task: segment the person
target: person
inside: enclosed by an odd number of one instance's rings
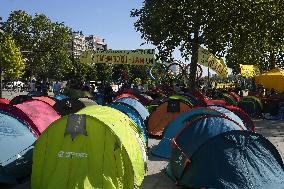
[[[108,104],[112,102],[112,99],[114,92],[111,85],[108,83],[106,83],[104,91],[104,101],[107,105]]]
[[[58,81],[57,79],[53,86],[53,90],[54,96],[56,96],[60,94],[61,90],[61,85]]]
[[[33,79],[30,84],[30,91],[32,92],[36,90],[36,84],[34,79]]]
[[[41,92],[44,93],[42,94],[47,96],[48,94],[48,86],[45,80],[43,80],[41,84]]]

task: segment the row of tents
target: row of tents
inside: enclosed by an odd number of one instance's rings
[[[249,115],[239,107],[223,104],[224,100],[211,101],[207,98],[203,101],[195,94],[181,94],[153,99],[147,95],[128,90],[118,94],[114,101],[106,106],[93,105],[94,101],[88,102],[87,106],[73,106],[72,101],[81,102],[77,99],[73,99],[63,96],[53,98],[49,97],[38,97],[31,95],[26,99],[17,101],[13,98],[10,102],[1,104],[0,115],[3,119],[0,132],[1,163],[0,170],[0,182],[12,183],[32,173],[32,188],[132,188],[140,186],[144,178],[146,167],[149,135],[161,138],[160,144],[151,149],[151,154],[168,159],[167,173],[176,183],[184,186],[196,188],[256,188],[281,188],[284,184],[284,166],[280,156],[276,149],[270,142],[260,135],[255,133],[255,126]],[[66,102],[61,104],[66,111],[62,113],[54,107],[61,102]],[[46,99],[52,99],[55,103],[48,103]],[[30,110],[29,114],[23,106]]]

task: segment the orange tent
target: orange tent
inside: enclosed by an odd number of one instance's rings
[[[148,120],[148,126],[147,124],[148,133],[151,135],[158,136],[162,136],[163,131],[166,126],[174,119],[180,114],[190,110],[192,108],[191,105],[176,99],[171,99],[165,102],[164,102],[157,107],[151,114]]]
[[[255,75],[255,80],[257,84],[260,84],[267,88],[272,89],[273,87],[276,91],[280,92],[284,92],[284,70],[279,68],[275,68],[271,70],[270,71],[260,75],[256,76]]]

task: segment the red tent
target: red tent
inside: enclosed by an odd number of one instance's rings
[[[31,97],[34,99],[40,100],[47,103],[51,106],[53,106],[56,102],[53,98],[46,96],[38,96],[40,97],[36,96]]]
[[[48,104],[42,101],[38,100],[28,100],[30,101],[26,101],[20,104],[14,105],[21,110],[32,120],[39,132],[41,134],[51,123],[60,118],[60,115]]]
[[[9,104],[10,102],[11,101],[5,98],[0,98],[0,104]]]

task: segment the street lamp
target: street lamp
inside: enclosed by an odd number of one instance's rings
[[[2,67],[2,63],[0,59],[0,98],[2,98],[2,91],[3,87],[2,78],[2,70],[3,72]],[[4,31],[0,29],[0,34],[3,34],[4,32]],[[0,52],[1,50],[1,45],[0,47]]]

